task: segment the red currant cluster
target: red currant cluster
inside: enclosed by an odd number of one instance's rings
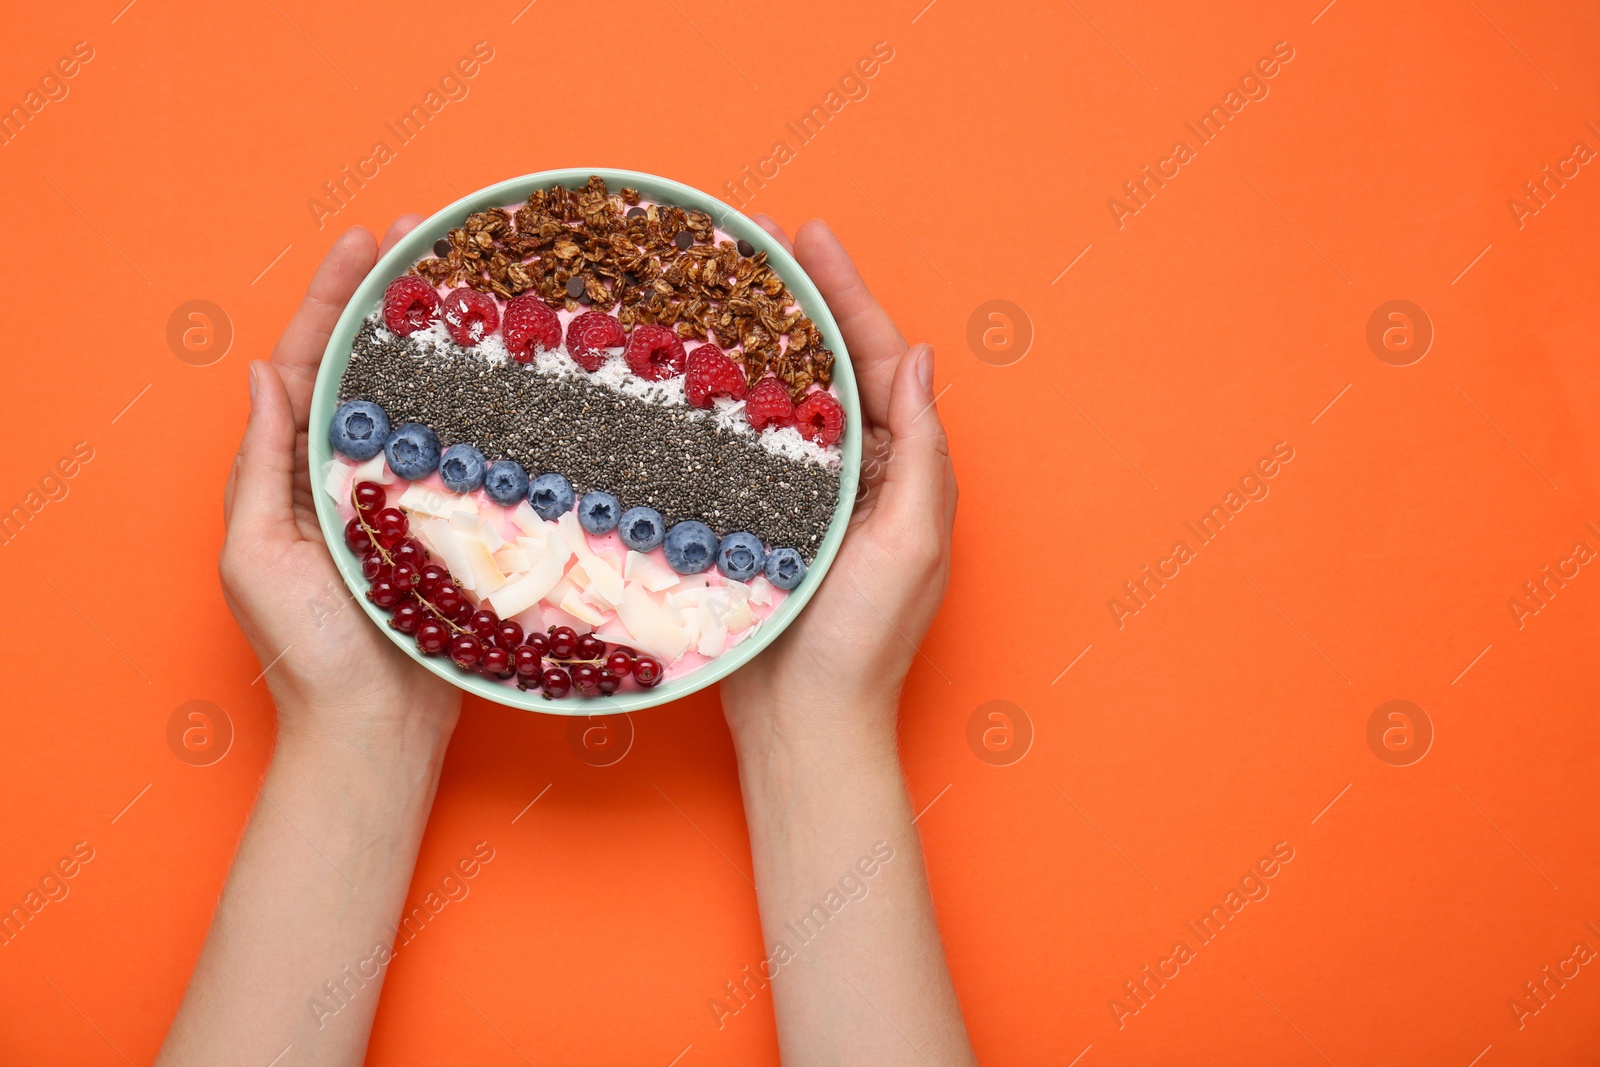
[[[624,646],[611,646],[591,632],[580,636],[571,626],[551,626],[546,634],[525,634],[519,622],[501,619],[488,608],[474,608],[442,563],[428,559],[424,546],[409,535],[408,517],[398,508],[388,507],[384,488],[375,482],[363,481],[354,486],[352,496],[356,514],[345,526],[345,543],[359,556],[370,602],[390,613],[389,626],[415,638],[419,651],[429,656],[447,653],[459,668],[515,682],[523,690],[542,689],[547,698],[563,699],[574,691],[586,696],[614,694],[630,675],[640,688],[652,688],[661,682],[665,668],[659,660]]]

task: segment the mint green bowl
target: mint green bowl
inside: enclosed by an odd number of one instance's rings
[[[318,373],[310,414],[308,453],[319,523],[333,558],[356,601],[377,626],[426,669],[469,693],[515,708],[558,715],[601,715],[635,711],[674,701],[712,685],[756,657],[802,611],[824,577],[842,542],[857,492],[862,440],[859,395],[848,352],[836,323],[821,294],[793,257],[757,224],[713,196],[677,182],[646,173],[598,168],[581,168],[539,172],[504,181],[467,196],[425,220],[384,256],[357,290],[333,332]],[[343,522],[334,503],[321,488],[321,468],[333,455],[326,431],[337,405],[338,389],[362,320],[380,305],[385,287],[431,250],[433,243],[476,211],[522,203],[534,190],[558,184],[580,189],[592,174],[601,176],[612,191],[624,186],[636,189],[646,198],[708,213],[719,229],[762,250],[836,356],[833,385],[848,416],[842,446],[841,490],[831,525],[803,581],[762,625],[756,635],[685,677],[668,680],[650,691],[630,688],[608,697],[547,699],[538,691],[524,691],[458,668],[445,656],[423,656],[412,639],[387,626],[388,614],[368,602],[358,560],[344,543]]]

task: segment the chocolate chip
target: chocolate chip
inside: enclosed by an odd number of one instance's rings
[[[629,209],[626,214],[626,218],[633,218],[647,215],[646,209],[641,207],[636,206]]]
[[[583,279],[578,276],[572,276],[566,283],[566,291],[569,297],[576,298],[585,292],[585,284]]]
[[[451,248],[450,241],[446,238],[441,238],[434,243],[433,250],[436,257],[443,258],[449,255]]]
[[[673,241],[679,250],[688,250],[693,243],[693,237],[691,233],[686,230],[678,233]]]
[[[746,240],[740,239],[737,243],[737,249],[741,257],[748,258],[754,256],[755,252],[754,246]]]
[[[585,290],[578,298],[579,303],[585,306],[592,306],[593,300]]]
[[[631,272],[623,272],[622,279],[624,286],[630,287],[638,285],[638,278]]]

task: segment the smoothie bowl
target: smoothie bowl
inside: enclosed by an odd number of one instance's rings
[[[757,225],[708,194],[644,173],[584,169],[535,173],[480,190],[429,218],[393,247],[358,289],[333,333],[315,384],[308,451],[320,525],[344,579],[367,614],[426,668],[482,698],[529,710],[568,715],[606,715],[666,703],[712,684],[756,656],[803,609],[839,548],[856,493],[861,442],[859,403],[847,351],[820,294],[791,256]]]

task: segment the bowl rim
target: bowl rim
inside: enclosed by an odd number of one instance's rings
[[[468,693],[516,709],[568,717],[622,714],[671,703],[715,684],[756,657],[782,633],[811,599],[836,557],[850,521],[858,489],[862,440],[860,399],[851,361],[839,327],[816,285],[787,250],[753,220],[711,194],[662,176],[625,169],[593,167],[538,171],[498,182],[466,195],[428,217],[385,254],[357,288],[332,331],[317,374],[309,413],[308,460],[318,521],[332,557],[355,602],[386,635],[426,669]],[[380,303],[384,289],[470,213],[524,202],[533,190],[559,185],[582,189],[592,174],[601,177],[612,191],[625,186],[638,190],[646,199],[706,211],[720,230],[763,251],[835,356],[833,388],[847,414],[842,444],[840,494],[829,527],[804,578],[752,638],[683,677],[665,681],[653,689],[631,689],[608,697],[548,699],[539,691],[524,691],[477,674],[462,672],[445,656],[425,657],[410,639],[387,625],[388,615],[367,600],[357,558],[344,542],[344,521],[323,487],[324,470],[334,454],[326,432],[336,406],[337,394],[359,326]]]

